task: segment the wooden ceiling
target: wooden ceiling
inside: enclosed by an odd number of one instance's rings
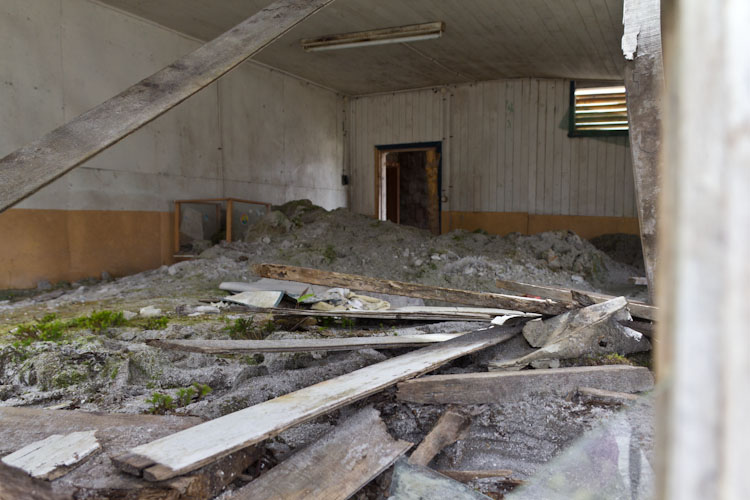
[[[624,61],[620,48],[622,32],[622,0],[339,0],[295,28],[254,58],[258,61],[351,95],[358,95],[447,84],[517,77],[556,77],[576,79],[622,80]],[[266,0],[99,0],[105,3],[201,40],[210,40],[272,2]],[[446,30],[442,38],[428,41],[310,53],[303,51],[298,41],[325,35],[428,22],[445,21]]]

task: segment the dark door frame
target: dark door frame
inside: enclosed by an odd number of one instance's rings
[[[436,151],[438,162],[437,196],[438,202],[438,225],[440,233],[441,231],[441,216],[442,208],[441,204],[442,182],[442,141],[428,142],[406,143],[387,145],[376,145],[374,149],[375,206],[374,217],[380,220],[386,220],[385,212],[386,208],[385,198],[384,183],[386,155],[390,153],[425,151]]]

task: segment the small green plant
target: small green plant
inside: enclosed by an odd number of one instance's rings
[[[165,414],[178,408],[187,406],[194,401],[198,402],[212,391],[211,387],[206,384],[202,384],[194,381],[191,386],[180,388],[177,390],[176,399],[169,395],[157,392],[154,392],[151,397],[145,401],[151,405],[148,412],[154,414]]]
[[[319,317],[317,318],[320,328],[324,330],[329,329],[333,324],[333,318],[326,316],[324,317]]]
[[[345,318],[345,317],[341,319],[341,324],[343,328],[352,329],[354,328],[356,321],[354,318]]]
[[[276,331],[276,326],[273,320],[267,320],[263,325],[262,329],[263,337],[264,338],[268,335]]]
[[[150,398],[145,401],[151,405],[148,411],[149,413],[162,415],[176,408],[173,398],[171,396],[157,392],[154,392]]]
[[[239,318],[223,329],[227,332],[232,339],[242,339],[261,340],[265,338],[268,334],[273,333],[276,329],[275,323],[271,320],[266,321],[260,326],[255,324],[252,317],[248,318]]]
[[[56,314],[47,314],[35,323],[19,325],[11,334],[16,340],[13,345],[18,348],[27,347],[34,342],[41,341],[57,342],[62,340],[67,327],[66,323],[58,320]]]
[[[325,258],[329,265],[330,264],[331,264],[336,260],[337,256],[334,246],[330,244],[328,245],[327,245],[323,253],[324,258]]]
[[[180,407],[184,407],[191,403],[193,398],[196,394],[195,388],[191,387],[180,388],[177,392],[177,402]]]
[[[195,382],[191,385],[197,392],[197,396],[198,400],[202,399],[207,395],[212,392],[212,391],[211,387],[206,384],[202,384]]]
[[[165,329],[169,321],[169,318],[165,316],[159,316],[157,317],[152,317],[146,318],[144,325],[144,329],[149,330],[160,330]]]
[[[101,310],[92,312],[89,316],[85,316],[73,319],[68,322],[67,326],[71,328],[83,328],[88,329],[96,333],[101,333],[113,327],[123,326],[127,323],[121,311]]]

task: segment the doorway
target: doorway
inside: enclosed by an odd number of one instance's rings
[[[405,144],[376,147],[376,215],[378,219],[429,230],[435,234],[440,234],[440,172],[441,142],[431,143]]]

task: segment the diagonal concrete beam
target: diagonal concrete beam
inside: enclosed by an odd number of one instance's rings
[[[296,25],[334,0],[278,0],[230,30],[140,82],[35,141],[0,159],[0,212],[14,205],[79,165],[121,140],[207,86],[280,37]]]

